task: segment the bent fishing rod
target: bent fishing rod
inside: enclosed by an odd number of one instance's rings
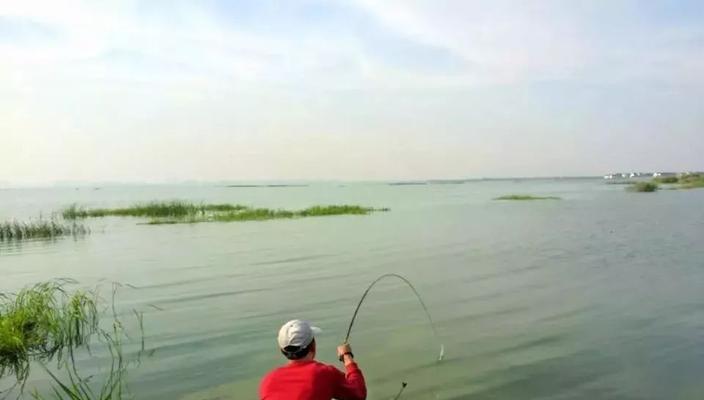
[[[362,304],[373,287],[380,281],[387,278],[397,278],[406,284],[413,292],[418,300],[424,311],[436,340],[439,344],[439,336],[429,311],[427,307],[419,293],[410,281],[401,275],[394,273],[387,274],[383,274],[373,281],[365,290],[356,307],[349,324],[345,338],[344,343],[348,343],[353,326]],[[401,383],[401,387],[397,394],[393,398],[393,400],[399,399],[407,385],[405,381]],[[441,342],[437,361],[441,361],[444,357],[444,346]]]

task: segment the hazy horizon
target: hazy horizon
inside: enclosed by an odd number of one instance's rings
[[[157,180],[127,181],[111,180],[77,181],[66,180],[40,183],[14,183],[6,181],[0,181],[0,189],[29,188],[44,188],[63,187],[70,188],[74,187],[91,188],[105,186],[164,185],[246,185],[251,184],[255,185],[280,184],[286,185],[332,183],[346,183],[350,184],[365,183],[391,184],[396,183],[424,183],[470,182],[514,180],[549,180],[572,179],[602,179],[605,174],[596,175],[581,175],[509,176],[461,177],[447,177],[415,179],[411,178],[397,179],[368,179],[364,180],[350,179],[246,179],[186,180]],[[703,172],[698,170],[688,170],[680,172]],[[668,173],[680,173],[677,171],[664,171]],[[643,173],[648,171],[639,171]]]
[[[0,185],[41,186],[67,182],[169,183],[187,181],[378,181],[520,177],[599,176],[612,172],[704,170],[704,3],[696,1],[525,2],[316,0],[286,2],[209,0],[204,2],[131,0],[99,2],[76,0],[57,1],[0,2]]]

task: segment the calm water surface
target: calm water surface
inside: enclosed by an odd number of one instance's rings
[[[157,351],[129,376],[136,399],[254,399],[260,376],[283,361],[274,344],[278,327],[291,317],[308,319],[325,329],[319,340],[319,359],[334,363],[334,347],[342,339],[355,304],[367,284],[382,273],[401,273],[415,283],[433,315],[446,349],[445,361],[436,364],[437,345],[410,290],[393,281],[381,282],[362,308],[351,341],[368,382],[370,399],[390,399],[404,380],[410,382],[403,399],[704,399],[704,198],[704,190],[630,193],[600,180],[511,180],[414,186],[391,186],[379,183],[361,184],[316,183],[305,187],[271,188],[230,188],[214,185],[170,185],[0,190],[0,219],[38,217],[75,202],[88,206],[122,206],[138,201],[179,199],[209,202],[234,202],[266,207],[300,208],[316,204],[348,203],[391,208],[389,213],[276,221],[148,226],[135,219],[104,218],[89,221],[93,233],[85,238],[0,244],[1,291],[12,291],[37,281],[70,276],[86,286],[101,285],[107,296],[111,280],[134,286],[119,290],[119,308],[144,310],[148,347]],[[561,201],[509,202],[491,201],[493,197],[511,193],[561,196]]]

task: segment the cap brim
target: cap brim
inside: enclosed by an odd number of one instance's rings
[[[311,326],[311,331],[313,332],[314,336],[316,336],[322,333],[324,331],[321,328],[313,326]]]

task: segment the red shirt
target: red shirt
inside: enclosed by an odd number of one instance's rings
[[[260,383],[259,394],[261,400],[329,400],[334,398],[340,400],[366,400],[366,387],[363,375],[356,363],[351,363],[346,366],[346,373],[342,372],[335,367],[311,360],[294,361],[275,369],[267,374]]]

